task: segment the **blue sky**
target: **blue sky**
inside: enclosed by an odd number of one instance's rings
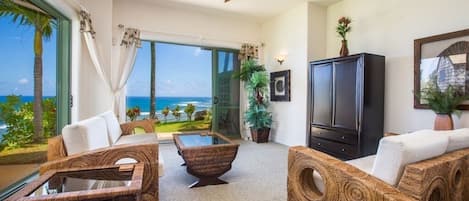
[[[156,43],[156,92],[157,96],[170,97],[211,97],[211,80],[212,70],[211,51],[201,49],[197,47],[162,43]],[[134,69],[128,81],[127,92],[127,96],[149,96],[150,92],[150,83],[151,59],[150,42],[144,41],[141,48],[138,51]]]
[[[203,50],[197,47],[162,43],[157,43],[156,48],[157,55],[156,59],[157,75],[157,96],[174,97],[211,97],[211,51]],[[7,17],[1,17],[0,23],[0,96],[9,95],[11,94],[29,96],[33,95],[33,77],[34,55],[32,51],[34,28],[26,26],[19,26],[11,22],[11,18]],[[138,52],[134,70],[131,75],[128,82],[128,96],[149,96],[150,92],[150,46],[148,41],[144,41]],[[54,96],[56,92],[56,37],[54,33],[51,39],[44,42],[44,51],[43,58],[44,74],[43,81],[44,89],[43,91],[45,96]]]
[[[12,22],[10,17],[0,17],[0,96],[5,95],[11,95],[11,94],[28,96],[33,94],[33,69],[34,63],[33,42],[34,28],[26,26],[20,26]],[[45,96],[55,96],[56,90],[56,42],[55,31],[52,37],[49,41],[44,41],[43,64],[43,72],[44,76],[43,83],[44,89],[43,91]]]

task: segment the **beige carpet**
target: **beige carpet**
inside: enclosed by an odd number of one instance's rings
[[[160,201],[287,201],[286,181],[287,177],[287,155],[288,147],[274,143],[260,144],[244,141],[237,141],[240,145],[237,156],[233,164],[232,169],[220,178],[230,183],[229,184],[201,187],[191,189],[187,187],[197,179],[187,173],[185,167],[180,165],[183,161],[181,157],[176,153],[176,148],[174,144],[160,144],[160,150],[164,158],[164,176],[159,179],[159,193]]]

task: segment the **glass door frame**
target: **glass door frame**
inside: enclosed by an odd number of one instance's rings
[[[212,52],[212,120],[211,125],[212,123],[211,131],[215,131],[215,132],[219,130],[219,121],[218,123],[219,118],[217,116],[219,108],[216,102],[216,99],[218,99],[217,86],[219,86],[217,77],[219,68],[218,63],[218,53],[221,51],[231,53],[235,53],[235,55],[238,55],[240,51],[239,49],[223,48],[211,48]],[[241,137],[240,128],[238,133],[235,134],[236,136]],[[240,105],[238,105],[238,113],[240,110]],[[227,135],[231,137],[235,135]],[[241,84],[240,86],[240,91],[241,89]],[[239,58],[235,58],[233,59],[237,59]],[[240,121],[240,119],[237,120]],[[240,61],[239,64],[240,66]]]
[[[211,65],[212,71],[212,112],[212,119],[210,131],[216,131],[218,128],[218,120],[215,115],[216,115],[216,112],[217,108],[214,103],[214,99],[216,92],[216,87],[217,80],[215,75],[217,74],[218,66],[218,54],[217,56],[218,51],[235,52],[233,53],[239,54],[239,49],[228,48],[218,47],[203,46],[203,45],[190,44],[174,42],[170,42],[158,40],[144,39],[142,39],[142,41],[146,41],[158,43],[162,43],[187,46],[198,47],[202,49],[203,50],[210,50],[212,54],[212,67]],[[237,135],[241,136],[240,133]]]
[[[59,134],[62,128],[66,125],[70,123],[71,115],[71,107],[70,80],[71,36],[71,20],[68,18],[59,11],[50,5],[42,0],[30,0],[31,3],[43,10],[52,16],[57,20],[57,37],[56,46],[57,50],[56,61],[56,105],[57,111],[56,134]],[[4,189],[0,189],[0,200],[5,199],[24,187],[26,184],[37,176],[38,172],[37,171]]]

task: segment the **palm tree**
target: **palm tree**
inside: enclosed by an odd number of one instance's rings
[[[192,114],[193,114],[195,110],[195,106],[192,104],[187,104],[187,105],[184,111],[185,112],[187,116],[189,121],[193,120],[192,119]]]
[[[41,142],[43,138],[43,121],[42,94],[43,88],[42,84],[43,70],[43,63],[42,59],[43,49],[43,39],[50,39],[52,35],[53,30],[56,26],[56,21],[48,14],[32,6],[15,4],[12,0],[0,0],[0,17],[12,17],[13,22],[23,26],[30,26],[34,27],[34,42],[33,49],[35,58],[34,61],[34,103],[33,107],[34,115],[33,119],[34,133],[33,142]]]
[[[180,119],[180,115],[181,117],[180,111],[180,107],[179,105],[175,105],[177,106],[172,110],[172,114],[176,119],[178,122]]]
[[[165,124],[167,121],[167,117],[170,111],[170,109],[167,105],[162,111],[163,116],[164,114]]]
[[[155,42],[152,41],[150,44],[151,52],[151,81],[150,86],[151,84],[150,99],[150,117],[151,119],[155,119],[156,117],[156,109],[155,90],[155,84],[156,86],[155,79],[156,66],[155,57]]]

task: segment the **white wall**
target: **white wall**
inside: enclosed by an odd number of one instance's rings
[[[311,61],[322,59],[326,57],[326,49],[327,35],[325,30],[327,22],[327,7],[317,4],[309,3],[308,8],[308,20],[307,24],[308,28],[308,38],[307,42],[308,46],[308,62]]]
[[[242,43],[246,42],[260,44],[261,40],[261,25],[252,19],[228,15],[216,11],[210,12],[154,3],[141,2],[134,2],[123,0],[114,0],[113,19],[114,43],[118,44],[119,39],[118,34],[121,30],[117,28],[118,23],[130,27],[137,28],[142,30],[142,39],[206,46],[234,48],[239,49]],[[247,131],[242,122],[244,122],[243,113],[243,108],[246,108],[246,95],[244,90],[241,90],[240,102],[241,114],[241,129],[244,135]]]
[[[240,48],[241,42],[260,42],[260,25],[253,20],[236,16],[227,15],[220,12],[210,12],[184,8],[161,4],[144,2],[142,1],[114,0],[113,21],[114,29],[119,24],[123,24],[127,27],[134,27],[142,30],[144,38],[162,41],[184,43],[188,43],[196,45],[219,46],[234,46]]]
[[[469,0],[451,0],[447,1],[435,0],[355,0],[344,0],[327,8],[327,57],[333,57],[338,56],[340,45],[340,39],[336,36],[335,27],[340,16],[349,16],[352,20],[352,31],[348,37],[350,53],[369,52],[386,56],[385,121],[385,131],[404,132],[426,128],[432,128],[435,114],[429,110],[417,110],[413,108],[413,43],[415,39],[469,28],[469,14],[467,10],[469,6]],[[469,113],[465,112],[460,119],[455,118],[455,127],[469,127]]]
[[[307,113],[306,109],[307,101],[307,73],[308,61],[311,59],[324,57],[325,53],[325,36],[324,32],[326,11],[325,13],[325,8],[309,3],[303,3],[270,20],[262,25],[262,38],[265,43],[264,52],[264,62],[268,71],[272,71],[291,70],[291,102],[271,102],[270,108],[273,114],[274,123],[271,133],[271,140],[288,145],[306,145],[306,129],[307,125],[306,120]],[[285,62],[281,65],[274,58],[280,54],[287,54]]]
[[[83,46],[82,51],[81,64],[78,73],[78,94],[74,94],[75,98],[78,99],[78,118],[79,120],[87,118],[108,110],[112,110],[112,94],[103,81],[98,75],[90,59],[86,46]],[[98,48],[102,59],[100,61],[108,73],[111,67],[112,55],[112,14],[113,0],[102,0],[98,1],[92,0],[79,0],[80,4],[84,6],[91,14],[94,29],[96,32],[96,39]]]

